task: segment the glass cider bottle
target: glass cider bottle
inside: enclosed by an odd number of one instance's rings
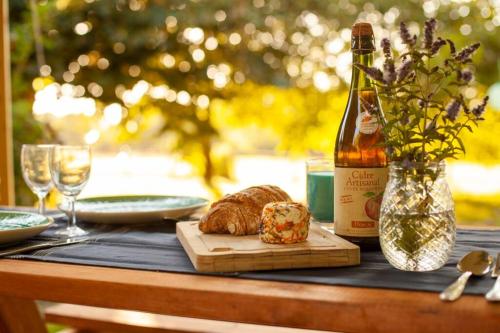
[[[377,89],[369,77],[354,65],[358,63],[368,66],[372,66],[373,54],[375,50],[374,37],[371,25],[367,23],[357,23],[352,27],[351,49],[353,54],[353,65],[351,86],[347,106],[337,135],[334,155],[335,163],[334,192],[334,226],[336,234],[358,245],[363,249],[379,248],[379,236],[378,224],[381,200],[388,179],[387,160],[383,145],[384,139],[382,129],[384,119],[377,93]]]

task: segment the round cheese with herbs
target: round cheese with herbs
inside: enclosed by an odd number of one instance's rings
[[[277,244],[289,244],[301,242],[306,240],[308,236],[310,215],[308,210],[303,204],[292,202],[273,202],[265,205],[262,212],[259,237],[263,242]]]

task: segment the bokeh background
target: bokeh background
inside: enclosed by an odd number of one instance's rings
[[[256,184],[272,183],[281,186],[297,201],[305,198],[305,160],[311,156],[332,156],[335,136],[346,102],[351,75],[350,28],[357,19],[373,23],[376,39],[391,37],[397,50],[403,48],[396,31],[400,21],[406,21],[412,33],[421,34],[419,26],[429,17],[438,18],[439,35],[452,39],[461,47],[479,40],[483,45],[475,57],[477,83],[466,90],[467,97],[477,98],[488,92],[491,101],[484,121],[474,134],[464,137],[467,154],[457,161],[449,161],[448,174],[456,202],[459,223],[468,224],[500,224],[500,0],[323,1],[263,0],[187,0],[10,0],[12,83],[16,164],[22,143],[48,142],[92,144],[94,153],[92,176],[82,195],[148,193],[198,195],[214,198]],[[17,164],[16,169],[17,204],[33,204],[34,197],[24,185]],[[59,200],[52,194],[51,205]]]

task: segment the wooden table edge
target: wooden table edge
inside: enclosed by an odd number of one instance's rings
[[[495,332],[500,324],[500,304],[489,304],[482,297],[468,295],[453,303],[443,303],[438,298],[437,293],[417,291],[409,291],[268,281],[176,273],[157,272],[32,261],[1,259],[0,264],[0,294],[11,297],[106,307],[199,318],[323,330],[354,332],[372,331],[395,332],[429,332],[464,331]]]

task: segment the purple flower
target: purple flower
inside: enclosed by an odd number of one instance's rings
[[[449,39],[446,40],[449,46],[451,55],[454,56],[456,55],[456,48],[454,42]]]
[[[391,58],[391,44],[389,39],[385,38],[383,38],[381,42],[381,46],[385,57],[387,58]]]
[[[469,83],[473,78],[473,73],[469,70],[464,70],[462,71],[458,71],[457,78],[465,83]]]
[[[401,21],[400,26],[400,36],[402,40],[403,44],[410,45],[408,46],[413,46],[416,42],[416,35],[411,36],[407,27],[405,23]]]
[[[481,118],[483,115],[484,114],[486,105],[489,99],[489,96],[485,96],[483,99],[482,103],[473,108],[471,112],[472,112],[472,114],[478,118]]]
[[[431,55],[435,55],[445,44],[446,46],[446,41],[438,37],[436,41],[434,41],[431,47],[430,51]]]
[[[471,112],[471,111],[466,104],[462,103],[462,107],[463,107],[465,113],[468,114]]]
[[[457,99],[453,99],[448,105],[446,108],[447,116],[450,120],[455,121],[457,118],[459,114],[461,106],[461,104]]]
[[[473,53],[480,47],[480,43],[479,42],[468,46],[464,48],[455,56],[455,60],[462,63],[470,62],[471,60],[470,58]]]
[[[430,50],[432,48],[434,37],[434,32],[436,28],[437,21],[433,18],[431,18],[425,22],[424,33],[424,46],[425,48]]]
[[[384,68],[383,75],[383,81],[387,84],[391,84],[396,80],[397,76],[397,74],[395,68],[394,62],[392,59],[386,58],[383,68]]]
[[[364,72],[371,78],[377,81],[382,82],[384,81],[383,74],[378,68],[374,67],[369,67],[358,63],[354,65],[359,68]]]
[[[423,109],[427,106],[427,102],[425,100],[421,99],[419,99],[418,103],[419,107]]]
[[[397,74],[398,78],[397,81],[400,82],[404,80],[408,75],[409,74],[413,63],[412,60],[407,60],[402,63],[397,70]]]

